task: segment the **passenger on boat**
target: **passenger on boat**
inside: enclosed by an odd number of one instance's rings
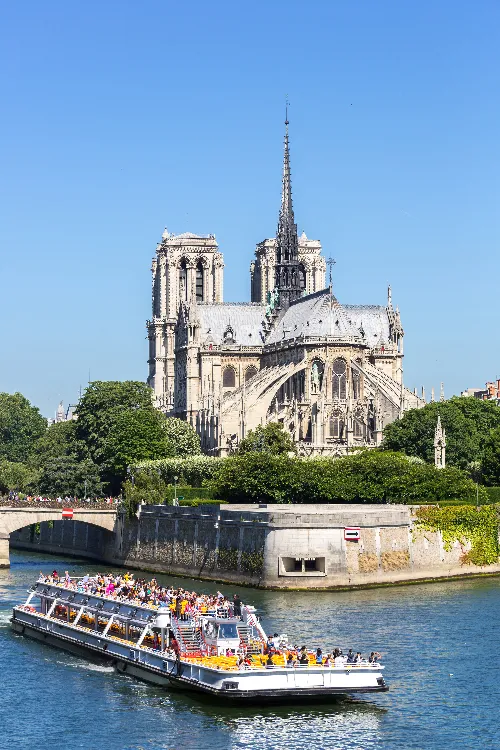
[[[316,664],[318,665],[322,665],[323,663],[323,657],[321,648],[318,648],[316,652]]]
[[[356,654],[355,659],[355,663],[359,664],[363,662],[363,658],[362,657],[361,652],[358,651]]]
[[[334,658],[334,663],[335,667],[343,667],[345,663],[345,660],[341,653]]]
[[[272,655],[273,654],[269,653],[267,659],[265,666],[267,670],[275,667],[273,660]]]
[[[371,664],[375,663],[381,658],[381,654],[377,652],[371,652],[370,656],[369,657],[368,662]]]
[[[332,667],[333,665],[333,659],[332,654],[328,654],[325,659],[324,664],[325,667]]]
[[[234,594],[233,599],[233,608],[234,616],[237,617],[241,617],[241,600],[238,594]]]
[[[300,667],[301,666],[307,666],[309,663],[309,659],[306,647],[305,645],[301,647],[298,659]]]
[[[349,649],[348,652],[346,660],[346,663],[351,664],[355,663],[356,659],[356,657],[352,649]]]

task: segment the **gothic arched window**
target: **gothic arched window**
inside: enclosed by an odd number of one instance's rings
[[[355,418],[353,422],[353,434],[355,438],[363,438],[364,436],[364,424],[360,420]]]
[[[332,389],[333,398],[336,399],[345,400],[347,396],[347,368],[345,360],[338,358],[333,362]]]
[[[252,366],[250,366],[246,369],[245,374],[245,383],[246,383],[257,374],[258,371],[256,367]]]
[[[333,415],[330,419],[330,437],[338,439],[344,439],[345,425],[345,421],[341,416],[337,415]]]
[[[299,283],[300,289],[304,291],[306,288],[306,272],[305,268],[303,264],[299,264]]]
[[[181,262],[179,270],[179,299],[182,301],[187,301],[188,297],[187,292],[187,268],[186,261],[183,259]]]
[[[204,299],[204,270],[203,265],[200,260],[196,267],[196,300],[201,303]]]
[[[236,374],[233,367],[228,366],[224,369],[223,374],[223,388],[230,388],[235,387]]]
[[[361,398],[361,379],[359,371],[352,368],[352,381],[353,399],[357,399]]]

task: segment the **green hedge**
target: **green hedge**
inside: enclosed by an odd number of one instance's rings
[[[194,498],[192,499],[186,499],[179,501],[179,506],[196,507],[202,505],[223,505],[227,502],[216,499],[210,498],[211,499],[199,498]]]
[[[197,500],[205,500],[209,501],[220,502],[214,498],[209,488],[205,487],[180,486],[178,485],[175,494],[175,487],[171,485],[168,485],[165,497],[170,503],[177,494],[177,498],[182,497],[184,501]]]
[[[214,476],[221,464],[226,459],[202,455],[179,458],[181,457],[138,462],[131,467],[131,472],[136,478],[140,475],[148,475],[154,481],[155,476],[168,485],[174,484],[174,477],[178,476],[178,485],[189,485],[193,487],[201,487],[206,480],[210,480]]]
[[[491,487],[485,487],[488,497],[488,501],[491,503],[500,503],[500,487],[496,486]]]

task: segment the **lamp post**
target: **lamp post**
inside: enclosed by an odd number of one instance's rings
[[[174,506],[177,506],[178,505],[177,496],[177,486],[178,476],[174,476],[174,503],[173,501]]]

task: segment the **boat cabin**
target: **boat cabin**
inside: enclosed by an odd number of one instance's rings
[[[237,625],[239,621],[235,619],[222,619],[209,617],[204,619],[202,626],[203,637],[207,645],[213,653],[217,653],[217,655],[225,655],[227,649],[231,649],[235,654],[240,646],[240,636],[238,632]]]

